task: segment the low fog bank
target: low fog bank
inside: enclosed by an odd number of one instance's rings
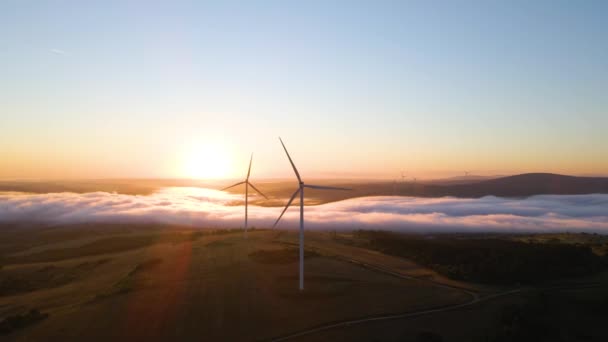
[[[586,195],[540,195],[521,199],[501,198],[490,196],[474,199],[467,199],[447,197],[439,198],[393,197],[388,196],[357,198],[315,206],[305,206],[306,228],[321,229],[374,229],[425,232],[551,232],[578,231],[608,233],[608,195],[604,194]],[[209,189],[169,187],[148,196],[132,195],[98,192],[81,194],[71,193],[30,194],[22,193],[0,193],[0,222],[31,222],[55,224],[65,224],[95,222],[114,223],[155,223],[185,225],[209,228],[233,228],[243,226],[244,206],[234,205],[242,200],[242,196]],[[272,226],[282,208],[249,206],[249,225],[262,228]],[[299,211],[294,207],[283,216],[279,228],[295,228],[298,224]]]

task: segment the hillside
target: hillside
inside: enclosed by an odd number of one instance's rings
[[[437,197],[447,196],[473,198],[491,195],[501,197],[523,197],[547,194],[579,194],[608,193],[608,177],[579,177],[545,173],[530,173],[482,180],[474,177],[466,184],[462,178],[448,182],[424,181],[412,182],[332,180],[313,180],[316,184],[348,187],[353,191],[325,191],[311,189],[307,190],[306,201],[309,205],[320,204],[358,197],[373,196],[404,196]],[[114,192],[132,195],[147,195],[166,187],[185,186],[221,189],[226,182],[211,183],[192,180],[98,180],[96,181],[57,181],[51,182],[37,181],[0,181],[0,191],[19,191],[35,193],[60,192],[70,192],[83,193],[99,191]],[[249,199],[258,206],[283,206],[286,198],[290,197],[297,186],[296,182],[281,180],[266,180],[255,183],[259,189],[269,196],[269,201],[260,197]],[[244,193],[244,187],[235,187],[228,191],[232,193]],[[232,205],[240,205],[239,201]]]
[[[505,177],[469,184],[452,185],[432,190],[447,195],[465,197],[479,197],[488,195],[492,195],[506,197],[512,197],[527,196],[545,194],[579,194],[602,193],[608,193],[608,178],[602,177],[577,177],[546,173],[529,173],[518,175]]]
[[[608,177],[579,177],[545,173],[529,173],[480,181],[476,179],[467,184],[443,184],[419,182],[342,182],[336,181],[330,184],[351,188],[353,191],[329,191],[307,190],[307,204],[314,204],[326,203],[350,198],[370,196],[400,196],[441,197],[448,196],[470,198],[474,198],[486,196],[509,197],[522,197],[553,194],[558,195],[590,194],[597,193],[608,193]],[[258,205],[269,206],[281,205],[283,198],[290,196],[295,189],[295,185],[287,184],[278,186],[269,183],[260,185],[261,190],[271,197],[271,201],[255,201]],[[235,192],[242,191],[238,188]]]

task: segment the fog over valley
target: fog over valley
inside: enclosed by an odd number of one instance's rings
[[[590,194],[586,195],[539,195],[526,198],[503,198],[492,196],[471,199],[449,197],[429,198],[391,196],[379,196],[355,198],[324,204],[305,207],[307,228],[318,229],[387,229],[401,231],[432,232],[553,232],[578,231],[608,233],[608,194]],[[211,189],[184,187],[169,187],[149,195],[128,195],[104,192],[31,194],[14,192],[0,193],[0,222],[30,222],[56,224],[99,222],[167,223],[205,228],[237,228],[243,225],[243,213],[242,196]],[[252,205],[249,209],[250,225],[261,228],[271,227],[283,208],[277,207],[263,207]],[[295,207],[287,211],[279,228],[296,228],[299,213]]]

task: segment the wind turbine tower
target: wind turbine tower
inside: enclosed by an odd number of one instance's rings
[[[299,240],[299,289],[304,290],[304,188],[326,190],[352,190],[347,188],[333,187],[305,184],[301,177],[284,144],[280,137],[278,137],[287,156],[296,176],[299,184],[298,189],[293,194],[287,203],[284,209],[272,227],[275,228],[284,214],[298,194],[300,195],[300,217]]]
[[[251,183],[249,181],[251,171],[253,152],[250,158],[250,162],[245,180],[234,184],[227,187],[221,190],[223,191],[242,184],[245,184],[245,221],[244,225],[245,233],[245,237],[247,236],[248,222],[248,201],[249,185],[258,193],[266,199],[268,199],[266,195],[265,195],[259,190]]]

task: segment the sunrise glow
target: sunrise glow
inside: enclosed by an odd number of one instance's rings
[[[226,178],[231,175],[231,161],[225,150],[221,146],[215,145],[203,145],[190,148],[187,153],[185,153],[182,163],[181,175],[186,178],[203,179],[213,179]]]

